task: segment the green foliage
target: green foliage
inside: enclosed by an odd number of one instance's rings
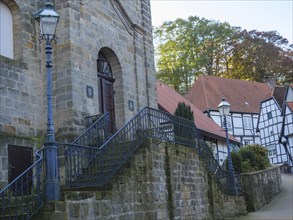
[[[270,166],[269,159],[267,153],[267,149],[264,147],[260,145],[246,145],[248,146],[241,147],[239,151],[237,153],[232,151],[231,156],[233,163],[234,170],[241,173],[242,172],[246,173],[247,172],[251,172],[265,169]]]
[[[248,172],[259,169],[257,167],[256,156],[254,152],[247,147],[243,147],[239,150],[238,154],[241,155],[243,163],[242,165],[243,167],[244,165],[243,170],[248,170],[250,171]]]
[[[232,151],[231,153],[231,157],[234,170],[237,172],[242,173],[242,160],[241,155],[240,155],[236,152]]]
[[[242,162],[242,172],[245,173],[252,172],[256,170],[251,166],[251,165],[249,160],[246,160]]]
[[[239,27],[234,27],[225,22],[223,23],[194,16],[192,16],[187,19],[178,19],[174,21],[165,22],[159,27],[154,30],[154,34],[155,42],[158,42],[156,46],[156,54],[157,78],[161,81],[171,86],[179,93],[184,94],[189,90],[194,81],[202,74],[209,75],[214,75],[245,80],[260,81],[269,78],[275,78],[281,83],[292,82],[293,72],[292,66],[293,62],[292,56],[293,52],[293,45],[289,45],[287,40],[274,31],[264,32],[243,30]]]
[[[241,147],[239,151],[238,152],[232,151],[231,154],[232,161],[234,170],[240,173],[244,173],[256,171],[265,169],[270,166],[269,159],[267,153],[267,149],[264,147],[260,145],[246,145],[248,146]],[[226,168],[228,168],[227,161],[228,160],[225,160]]]
[[[191,109],[189,105],[187,105],[183,102],[179,102],[176,109],[174,113],[177,116],[182,117],[189,120],[194,121],[194,115],[192,110],[191,112]]]
[[[257,170],[261,170],[266,168],[270,166],[270,164],[268,156],[268,152],[266,148],[260,145],[254,144],[256,145],[250,145],[246,146],[248,149],[255,153],[256,161],[256,168]]]

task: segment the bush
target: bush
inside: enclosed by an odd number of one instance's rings
[[[177,116],[182,117],[186,119],[188,119],[192,121],[194,121],[194,118],[193,111],[191,111],[191,109],[189,105],[188,106],[183,102],[179,102],[176,109],[174,113]]]
[[[231,157],[234,170],[237,172],[241,173],[242,171],[242,160],[241,155],[236,152],[232,151],[231,153]]]
[[[245,173],[251,172],[255,171],[255,168],[252,167],[250,161],[248,160],[246,160],[242,162],[242,172]]]
[[[177,123],[174,125],[175,141],[179,143],[186,143],[193,144],[194,142],[194,134],[192,129],[187,129],[182,125]],[[177,107],[174,113],[175,115],[192,121],[193,124],[194,122],[194,118],[193,113],[191,110],[190,106],[188,106],[183,102],[179,102]]]
[[[242,167],[244,172],[250,172],[258,169],[256,160],[256,156],[254,152],[255,151],[253,151],[246,147],[241,147],[238,153],[241,155],[243,163],[245,163],[246,164],[242,164]],[[244,171],[245,170],[250,170],[248,171]],[[244,169],[243,167],[244,165],[245,167]],[[249,169],[248,167],[249,165]]]
[[[270,166],[270,164],[268,156],[268,152],[266,148],[260,145],[256,144],[257,145],[250,145],[246,146],[247,148],[255,153],[256,165],[256,170],[261,170],[265,169]]]
[[[241,173],[242,171],[242,160],[241,155],[234,151],[231,152],[231,156],[233,167],[235,172],[237,172]],[[228,158],[226,158],[225,162],[226,170],[228,170]]]
[[[231,152],[231,156],[233,167],[235,171],[240,173],[244,172],[244,173],[256,171],[265,169],[270,166],[269,160],[266,148],[260,145],[249,145],[247,146],[239,148],[241,149],[237,152],[233,151]],[[228,169],[228,168],[227,158],[225,161],[226,169]]]

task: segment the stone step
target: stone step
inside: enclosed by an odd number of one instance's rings
[[[37,195],[26,195],[28,196],[18,197],[11,197],[13,198],[3,197],[5,198],[1,199],[1,203],[5,201],[5,206],[3,212],[4,210],[4,215],[9,215],[15,213],[27,213],[32,207],[36,206],[37,202],[37,201],[34,200],[36,196]]]
[[[48,202],[30,219],[35,220],[67,220],[66,205],[65,201],[51,201],[49,202]]]

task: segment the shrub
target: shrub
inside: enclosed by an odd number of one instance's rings
[[[241,155],[234,151],[231,152],[231,156],[233,167],[235,172],[237,172],[241,173],[242,171],[242,160]],[[227,159],[225,160],[226,168],[228,171],[228,161]]]
[[[245,173],[251,172],[255,171],[255,168],[252,167],[250,161],[248,160],[246,160],[242,162],[242,172]]]
[[[177,116],[182,117],[186,119],[188,119],[192,121],[194,121],[194,118],[193,111],[191,111],[191,109],[189,105],[188,106],[183,102],[179,102],[176,109],[174,113]]]
[[[256,170],[260,170],[265,169],[270,166],[270,164],[268,156],[268,152],[266,148],[260,145],[256,144],[254,145],[250,145],[246,146],[247,148],[255,153],[256,161]]]
[[[175,138],[176,142],[181,143],[188,143],[193,144],[194,140],[194,134],[192,129],[186,129],[183,125],[179,124],[175,124],[174,127]],[[188,106],[183,102],[179,102],[177,107],[174,113],[175,115],[192,121],[193,124],[194,120],[193,111],[192,112],[190,106]]]
[[[242,168],[244,165],[245,167],[243,170],[243,172],[250,172],[258,169],[257,166],[256,157],[255,152],[246,147],[241,147],[238,153],[241,155],[243,163],[245,163],[246,164],[242,164]],[[250,170],[248,171],[244,171],[245,170]],[[249,169],[248,167],[249,165]]]
[[[232,163],[235,171],[241,173],[242,171],[242,159],[241,155],[236,152],[232,151],[231,154]]]

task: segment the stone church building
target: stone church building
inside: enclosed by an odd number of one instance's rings
[[[119,129],[144,106],[157,107],[155,73],[150,4],[150,0],[52,0],[56,11],[61,16],[57,28],[57,41],[52,43],[53,49],[52,59],[53,71],[53,106],[55,133],[58,141],[69,140],[81,133],[84,128],[84,117],[98,115],[108,111],[110,115],[111,124],[113,130]],[[0,25],[1,29],[0,34],[1,45],[0,50],[0,188],[5,185],[22,172],[22,167],[32,163],[32,156],[36,149],[41,147],[46,133],[47,113],[47,103],[46,88],[47,80],[46,69],[45,42],[39,42],[39,24],[34,18],[34,14],[45,5],[46,0],[0,0]]]

